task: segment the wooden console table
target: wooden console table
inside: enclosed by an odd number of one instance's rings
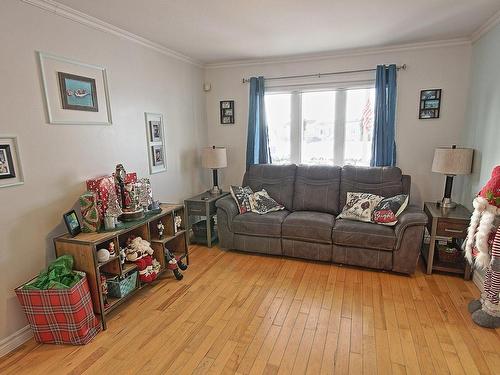
[[[94,311],[100,318],[104,329],[106,329],[106,317],[111,311],[134,295],[138,291],[147,284],[142,284],[138,279],[136,287],[133,291],[121,298],[113,298],[108,296],[108,305],[105,307],[101,289],[100,273],[104,272],[108,274],[123,275],[137,268],[135,264],[126,262],[122,265],[119,258],[119,247],[125,247],[125,242],[130,235],[137,235],[150,242],[154,252],[153,256],[161,265],[160,275],[166,271],[166,262],[164,254],[164,247],[177,254],[184,253],[188,263],[188,250],[184,218],[184,205],[172,204],[161,204],[161,212],[139,221],[125,229],[108,232],[92,233],[81,233],[74,237],[65,234],[54,239],[56,256],[58,257],[65,254],[73,255],[75,269],[85,272],[88,280]],[[116,255],[103,263],[97,262],[97,250],[107,247],[112,241],[115,246]],[[175,233],[174,220],[175,216],[179,216],[183,219],[181,226]],[[165,228],[163,238],[159,239],[157,225],[160,220]]]
[[[469,210],[462,205],[458,205],[452,209],[443,209],[434,202],[425,202],[424,207],[424,211],[428,217],[427,229],[430,235],[430,244],[422,243],[422,255],[426,265],[426,273],[431,274],[433,270],[460,274],[464,275],[464,279],[469,280],[471,277],[471,268],[461,253],[459,259],[455,262],[447,262],[440,260],[436,252],[437,236],[463,240],[466,238],[471,214]]]

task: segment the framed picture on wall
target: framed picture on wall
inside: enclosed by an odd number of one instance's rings
[[[163,115],[158,113],[151,113],[145,112],[145,118],[148,150],[150,174],[153,174],[166,171],[167,170],[166,151],[166,142]]]
[[[66,58],[48,54],[42,52],[38,52],[48,122],[52,124],[87,125],[108,125],[112,124],[106,69],[99,66],[74,61]]]
[[[234,100],[223,100],[225,101],[220,101],[220,123],[223,124],[234,124]]]
[[[440,89],[427,89],[425,90],[421,90],[420,95],[419,119],[436,119],[440,117],[441,98],[442,90]]]
[[[16,136],[4,136],[0,135],[0,188],[24,184],[24,180],[19,151],[18,141]]]

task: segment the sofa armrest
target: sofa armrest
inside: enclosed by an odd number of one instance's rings
[[[219,209],[224,211],[227,217],[228,225],[231,230],[232,228],[232,222],[233,220],[239,213],[238,207],[232,196],[226,196],[216,201],[216,207]]]
[[[398,240],[398,246],[395,248],[398,248],[405,231],[408,227],[415,226],[425,226],[428,220],[427,215],[419,207],[414,205],[410,205],[402,212],[398,218],[398,222],[395,227],[395,234]]]
[[[424,212],[416,206],[410,206],[398,217],[398,222],[395,227],[395,234],[397,238],[397,241],[395,249],[393,253],[393,271],[407,274],[411,274],[415,271],[420,254],[424,229],[428,219]]]

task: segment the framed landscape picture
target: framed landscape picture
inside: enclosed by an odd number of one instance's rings
[[[24,180],[19,152],[18,140],[16,136],[4,136],[0,135],[0,188],[23,184]]]
[[[86,125],[90,124],[97,125],[111,125],[112,123],[106,69],[100,66],[83,63],[61,57],[39,52],[38,54],[46,107],[46,114],[49,123],[53,124]]]
[[[442,89],[427,89],[425,90],[421,90],[420,95],[419,119],[436,119],[440,117],[441,97]]]
[[[166,151],[166,142],[163,115],[158,113],[150,113],[146,112],[145,115],[146,130],[149,164],[150,174],[153,174],[166,171],[167,170]]]

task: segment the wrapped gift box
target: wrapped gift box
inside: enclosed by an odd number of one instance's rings
[[[83,345],[93,339],[102,328],[94,313],[87,278],[83,277],[80,281],[71,288],[39,290],[18,288],[15,291],[37,342],[44,343]]]
[[[109,193],[111,189],[115,189],[115,185],[114,178],[108,175],[87,180],[86,182],[87,190],[95,192],[97,195],[97,207],[99,214],[99,218],[102,223],[104,219],[104,214],[108,208],[109,202]]]
[[[98,197],[96,192],[92,191],[88,191],[80,196],[79,201],[83,220],[82,227],[82,231],[87,233],[90,232],[95,232],[101,227],[101,223],[98,206]]]

